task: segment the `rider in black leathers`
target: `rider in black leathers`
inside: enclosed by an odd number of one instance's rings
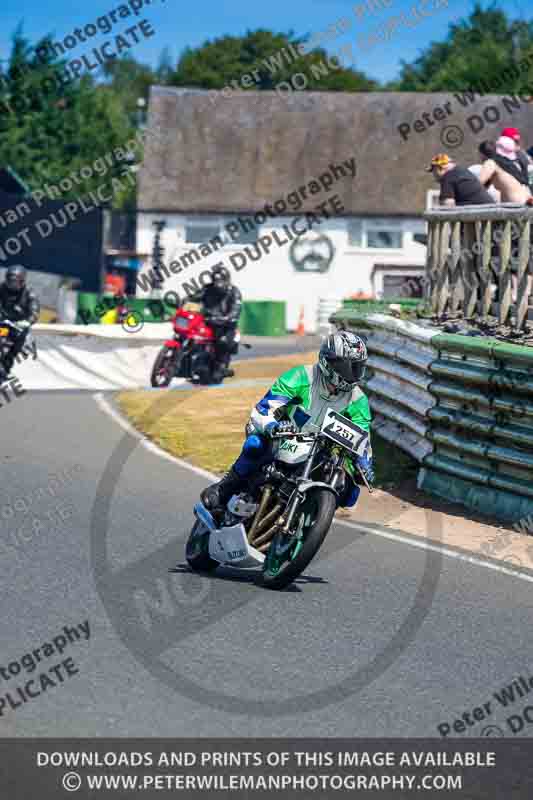
[[[7,268],[4,284],[0,284],[0,320],[8,320],[16,324],[18,330],[15,334],[13,345],[1,365],[8,376],[12,368],[16,358],[23,348],[31,326],[37,321],[40,311],[40,303],[34,291],[26,286],[26,269],[20,265],[14,265]]]
[[[214,330],[216,338],[216,348],[215,355],[217,363],[214,376],[215,380],[225,377],[231,377],[233,373],[229,366],[235,347],[235,336],[242,305],[242,295],[238,288],[231,284],[231,277],[228,269],[218,263],[212,270],[212,282],[188,298],[192,301],[201,303],[206,320]]]

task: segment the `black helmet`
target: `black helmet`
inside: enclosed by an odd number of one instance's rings
[[[17,293],[23,290],[26,284],[26,269],[21,265],[12,265],[7,268],[5,277],[5,281],[7,288],[10,293]]]
[[[328,383],[343,391],[347,391],[357,384],[364,378],[368,356],[367,348],[364,339],[349,331],[342,330],[326,337],[321,346],[319,353],[319,367]]]
[[[212,280],[215,287],[219,289],[224,289],[230,286],[231,280],[230,273],[228,269],[222,265],[217,265],[213,266],[212,273]]]

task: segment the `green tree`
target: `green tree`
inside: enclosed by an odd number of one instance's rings
[[[170,49],[167,45],[161,52],[157,68],[156,67],[155,76],[158,84],[163,85],[167,85],[170,83],[171,77],[174,71]]]
[[[478,3],[468,18],[450,25],[449,33],[444,42],[432,42],[417,59],[410,63],[403,62],[399,79],[388,87],[393,90],[406,91],[440,91],[474,89],[481,84],[488,89],[493,86],[495,92],[515,94],[530,87],[533,74],[533,67],[520,70],[514,68],[518,62],[527,67],[526,57],[530,54],[533,63],[533,22],[510,21],[504,11],[494,5],[484,10]]]
[[[71,173],[78,173],[83,166],[90,165],[118,147],[122,147],[134,134],[132,123],[124,112],[124,104],[113,90],[108,87],[96,84],[92,76],[86,75],[74,80],[65,80],[64,63],[48,56],[38,57],[37,52],[44,53],[50,37],[44,37],[33,48],[18,29],[14,34],[12,49],[6,70],[0,76],[0,163],[12,166],[28,185],[34,190],[46,184],[56,184]],[[77,197],[104,185],[109,193],[113,189],[111,178],[120,176],[125,163],[117,162],[110,167],[105,175],[96,174],[75,184],[70,196]],[[121,192],[120,203],[127,202],[128,192]],[[60,199],[68,199],[70,193],[63,193]]]
[[[274,33],[268,30],[259,29],[254,31],[248,31],[245,36],[225,36],[205,43],[196,49],[188,48],[182,53],[175,70],[170,76],[170,84],[177,86],[187,86],[208,89],[220,89],[238,80],[243,75],[256,69],[260,80],[247,87],[254,90],[272,90],[283,81],[287,81],[296,73],[303,73],[308,79],[307,89],[349,91],[366,91],[377,88],[377,83],[362,73],[346,66],[332,66],[327,75],[315,77],[311,71],[311,65],[326,61],[328,54],[319,47],[293,60],[289,45],[295,48],[306,41],[308,37],[295,37],[294,33]]]
[[[159,81],[155,71],[148,65],[142,64],[128,54],[122,57],[108,60],[103,64],[102,72],[108,87],[115,94],[117,102],[121,102],[124,112],[135,126],[138,122],[138,102],[140,98],[147,103],[148,99],[150,86]]]

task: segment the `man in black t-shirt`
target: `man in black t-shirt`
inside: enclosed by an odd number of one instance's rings
[[[454,206],[494,204],[493,199],[474,174],[468,168],[457,166],[447,154],[439,154],[433,157],[427,171],[432,173],[441,186],[440,204],[446,206]]]

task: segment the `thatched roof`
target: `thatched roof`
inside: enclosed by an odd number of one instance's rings
[[[459,162],[468,165],[478,162],[477,146],[483,139],[496,138],[505,124],[520,128],[525,146],[533,145],[533,116],[531,106],[519,100],[519,110],[506,110],[502,96],[485,96],[464,108],[455,94],[390,93],[290,92],[282,101],[275,92],[233,91],[225,98],[220,92],[152,87],[149,106],[149,128],[158,122],[166,133],[166,142],[149,139],[140,176],[139,209],[147,211],[208,213],[256,211],[328,171],[329,164],[356,157],[357,178],[338,180],[331,191],[340,194],[347,214],[418,215],[425,209],[426,190],[437,187],[432,178],[422,170],[436,152],[448,152]],[[439,106],[445,110],[446,102],[453,113],[422,132],[411,131],[406,142],[397,129],[403,123],[411,124]],[[501,114],[501,121],[487,124],[480,132],[473,132],[467,123],[468,117],[481,116],[486,106],[494,106]],[[453,124],[464,131],[464,144],[452,149],[441,142],[442,129]],[[311,210],[326,194],[311,196],[304,210]]]

